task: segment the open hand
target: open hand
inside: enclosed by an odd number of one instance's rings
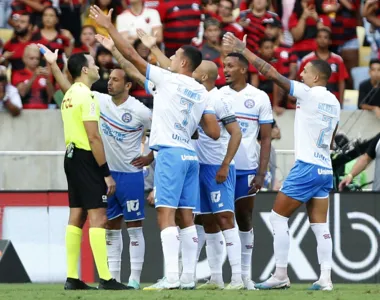
[[[41,53],[42,53],[46,60],[49,64],[53,64],[56,63],[58,56],[58,49],[55,50],[54,53],[48,48],[45,46],[41,44],[37,44],[37,45],[39,48]]]
[[[101,45],[107,49],[107,50],[112,51],[114,44],[113,40],[102,35],[96,33],[95,38]]]
[[[111,8],[106,16],[101,9],[98,6],[94,5],[90,7],[90,12],[89,16],[96,21],[97,24],[107,29],[112,25],[111,17],[113,12],[113,8],[112,10]]]
[[[154,36],[148,35],[145,31],[141,29],[136,29],[137,35],[143,44],[149,49],[150,49],[157,44],[157,38]]]
[[[226,51],[229,52],[233,52],[235,51],[240,53],[243,52],[246,47],[246,41],[247,35],[244,36],[243,41],[240,40],[234,36],[234,34],[230,32],[227,32],[223,37],[223,46],[224,46]]]

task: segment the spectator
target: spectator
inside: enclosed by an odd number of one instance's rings
[[[251,75],[251,84],[254,86],[267,93],[271,101],[274,110],[279,108],[280,104],[280,99],[278,98],[279,94],[278,91],[279,87],[273,83],[273,81],[268,79],[260,73],[256,69],[252,69],[254,70]],[[278,61],[275,55],[274,47],[274,43],[273,39],[264,37],[259,42],[259,48],[258,52],[259,56],[267,62],[271,64],[274,68],[278,69]]]
[[[317,35],[317,30],[326,27],[330,27],[331,25],[330,19],[325,15],[323,15],[322,7],[320,1],[316,1],[314,5],[314,0],[301,0],[296,2],[292,15],[290,17],[288,26],[294,40],[293,49],[299,60],[309,53],[316,50],[317,47],[315,39]]]
[[[134,82],[132,86],[132,88],[130,94],[140,101],[146,106],[151,109],[153,108],[153,96],[147,93],[145,89],[135,82]],[[141,41],[140,39],[136,39],[134,43],[134,47],[138,54],[145,60],[151,64],[156,65],[156,61],[154,57],[151,56],[151,54],[150,49],[145,46]]]
[[[87,1],[81,0],[58,0],[59,2],[60,13],[59,17],[59,21],[61,28],[70,31],[75,41],[79,41],[81,33],[82,27],[82,12]]]
[[[371,32],[375,32],[374,36],[376,48],[377,52],[375,56],[380,59],[380,36],[379,32],[380,24],[380,5],[379,1],[375,0],[367,0],[364,5],[362,12],[362,16],[371,24]]]
[[[171,57],[182,45],[191,44],[193,38],[197,36],[198,29],[200,24],[201,17],[200,4],[200,0],[173,0],[169,2],[161,2],[158,8],[164,29],[163,38],[165,46],[165,52],[166,56]]]
[[[9,22],[12,27],[14,27],[16,22],[19,15],[28,14],[32,15],[31,16],[31,22],[35,25],[40,26],[41,25],[42,15],[43,10],[47,7],[51,7],[52,5],[52,1],[48,0],[14,0],[11,5],[12,9],[12,16],[14,17],[9,19]]]
[[[24,52],[23,59],[25,65],[24,69],[16,73],[14,77],[13,83],[17,88],[21,97],[24,109],[47,109],[49,104],[50,103],[54,93],[54,89],[52,81],[53,78],[48,68],[40,65],[40,51],[36,44],[31,44],[26,47]]]
[[[372,111],[375,113],[378,118],[380,118],[380,88],[379,90],[380,84],[380,59],[372,59],[369,64],[369,71],[370,79],[364,81],[360,84],[359,89],[359,95],[358,106],[360,109]]]
[[[12,0],[0,0],[0,28],[5,28],[10,27],[8,23],[8,21],[11,15],[12,11],[11,4]]]
[[[61,70],[64,68],[63,53],[68,57],[70,56],[74,44],[73,39],[70,33],[66,30],[61,30],[59,24],[58,13],[56,9],[52,7],[48,7],[43,11],[42,24],[40,30],[39,30],[33,34],[32,39],[33,42],[42,44],[49,48],[50,50],[54,51],[58,48],[58,56],[57,63]]]
[[[142,29],[148,34],[156,37],[157,43],[161,43],[163,39],[162,25],[159,13],[156,9],[144,8],[143,0],[130,0],[130,8],[126,10],[121,14],[117,16],[116,22],[116,26],[117,30],[123,34],[124,38],[128,40],[132,45],[137,38],[136,29]]]
[[[223,19],[222,26],[221,24],[222,32],[223,34],[227,32],[231,32],[237,37],[240,39],[243,39],[244,33],[243,27],[237,23],[236,24],[235,19],[233,16],[234,4],[233,0],[221,0],[219,4],[218,11],[219,16]]]
[[[121,4],[114,0],[95,0],[92,5],[96,5],[107,15],[110,9],[113,9],[113,12],[111,18],[113,25],[117,24],[116,23],[116,18],[119,13],[121,13],[122,9],[122,8]],[[84,25],[91,25],[96,28],[97,33],[102,35],[104,36],[108,36],[108,33],[106,29],[98,25],[94,20],[89,17],[89,8],[86,13],[86,16],[84,21]]]
[[[98,47],[95,59],[95,64],[99,67],[99,71],[100,79],[93,84],[91,89],[100,93],[103,93],[108,94],[108,84],[109,76],[113,68],[114,68],[113,57],[111,52],[105,48],[101,46]]]
[[[248,49],[255,53],[259,52],[258,51],[258,46],[259,42],[265,35],[265,28],[263,24],[263,20],[269,18],[279,18],[276,14],[267,10],[269,7],[269,0],[253,0],[251,6],[251,10],[241,12],[238,19],[239,23],[244,27],[244,33],[247,34],[247,45]]]
[[[6,58],[12,67],[11,81],[13,82],[13,77],[15,72],[24,68],[24,64],[22,60],[23,55],[25,47],[31,43],[32,31],[33,26],[31,22],[31,18],[29,14],[20,15],[15,24],[14,37],[10,40],[4,45],[4,55],[0,58],[0,62],[4,62]]]
[[[301,62],[298,76],[299,76],[308,62],[319,59],[327,61],[330,65],[332,72],[327,85],[327,89],[334,94],[341,104],[342,107],[345,87],[345,81],[349,76],[348,74],[342,58],[338,55],[329,51],[329,47],[331,44],[331,30],[324,28],[318,30],[316,41],[317,47],[316,51],[312,52],[304,57]]]
[[[201,6],[202,16],[202,20],[205,21],[210,18],[212,18],[216,19],[221,22],[223,20],[222,19],[218,14],[218,7],[220,0],[201,0]]]
[[[10,84],[8,82],[6,74],[6,68],[2,66],[2,70],[0,72],[0,112],[6,110],[13,116],[17,116],[21,113],[22,105],[21,99],[18,91],[17,88]]]
[[[96,56],[96,52],[98,45],[97,40],[96,42],[95,36],[97,33],[95,28],[91,25],[86,25],[82,27],[82,29],[79,42],[76,41],[76,47],[73,49],[72,54],[83,52],[88,52],[94,57]]]

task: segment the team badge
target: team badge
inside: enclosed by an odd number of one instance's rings
[[[253,108],[255,106],[255,102],[251,99],[249,99],[245,101],[244,104],[247,108]]]
[[[129,123],[132,119],[132,117],[130,113],[125,113],[122,115],[122,119],[125,123]]]

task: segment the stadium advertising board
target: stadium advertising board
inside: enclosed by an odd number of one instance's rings
[[[0,194],[0,239],[11,240],[32,282],[63,282],[66,276],[65,263],[64,233],[68,215],[67,202],[67,192],[40,192],[36,193],[20,192],[15,193],[5,192]],[[333,283],[348,282],[380,283],[380,193],[343,193],[341,194],[331,194],[329,217],[330,228],[333,239]],[[310,229],[306,211],[302,207],[290,220],[289,224],[291,239],[291,245],[289,265],[289,276],[292,282],[311,282],[318,279],[319,272],[314,235]],[[274,269],[274,261],[272,245],[272,236],[269,216],[276,193],[260,193],[256,200],[254,218],[255,240],[252,269],[252,279],[256,281],[265,280]],[[163,275],[163,261],[159,231],[156,221],[156,214],[154,208],[146,207],[146,217],[144,228],[146,243],[146,252],[142,278],[142,282],[154,282]],[[88,283],[97,279],[88,241],[87,229],[83,239],[80,265],[82,276]],[[124,231],[124,246],[122,272],[122,281],[128,282],[129,268],[128,234]],[[198,279],[208,278],[210,273],[203,249],[197,268]],[[231,277],[227,262],[224,268],[225,282]]]

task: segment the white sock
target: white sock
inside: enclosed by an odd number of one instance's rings
[[[226,246],[227,254],[231,268],[232,274],[231,282],[241,282],[242,279],[241,256],[242,258],[241,243],[239,236],[238,230],[236,227],[231,229],[223,231],[223,234],[226,242]]]
[[[180,230],[180,234],[182,258],[183,271],[181,275],[181,282],[186,283],[190,283],[194,281],[194,272],[195,268],[198,245],[197,233],[195,225],[191,226]]]
[[[198,245],[196,259],[195,267],[194,272],[194,281],[198,280],[197,279],[196,274],[197,264],[199,260],[200,254],[204,245],[205,245],[206,240],[205,233],[204,229],[202,225],[196,225],[195,224],[198,238]]]
[[[179,239],[177,227],[168,227],[161,231],[161,239],[165,265],[165,269],[166,277],[169,283],[173,283],[179,281],[178,260],[178,255],[180,242]]]
[[[284,280],[288,277],[287,274],[288,259],[290,244],[289,230],[288,223],[288,218],[278,214],[272,210],[270,217],[270,222],[272,226],[273,232],[273,236],[274,242],[273,240],[274,253],[276,265],[276,270],[274,276],[280,280]]]
[[[121,269],[121,258],[123,247],[122,235],[122,231],[121,229],[119,230],[106,230],[106,241],[108,258],[108,262],[109,270],[113,278],[115,278],[119,283],[121,279],[121,277],[120,279]]]
[[[247,279],[251,279],[251,272],[252,256],[254,240],[254,236],[253,229],[249,230],[251,231],[245,232],[239,231],[239,233],[241,244],[241,270],[243,280]]]
[[[144,261],[145,249],[145,241],[143,233],[143,227],[136,227],[134,228],[128,228],[128,232],[130,239],[130,244],[129,248],[130,254],[130,260],[131,272],[129,280],[134,280],[140,283],[141,272]]]
[[[210,234],[205,234],[206,240],[206,253],[208,261],[209,266],[211,271],[211,276],[210,281],[214,283],[223,283],[222,271],[223,263],[223,250],[225,246],[223,233],[220,230],[218,233]]]
[[[332,254],[332,241],[328,224],[326,223],[312,223],[311,228],[315,235],[317,242],[317,251],[318,259],[321,269],[321,273],[320,280],[330,282],[331,280],[331,276]]]
[[[181,250],[182,252],[182,246],[181,246],[182,244],[180,238],[180,230],[181,230],[179,226],[177,226],[178,236],[180,242],[178,250],[178,263],[179,277],[181,276],[183,268],[182,261],[182,255]]]

